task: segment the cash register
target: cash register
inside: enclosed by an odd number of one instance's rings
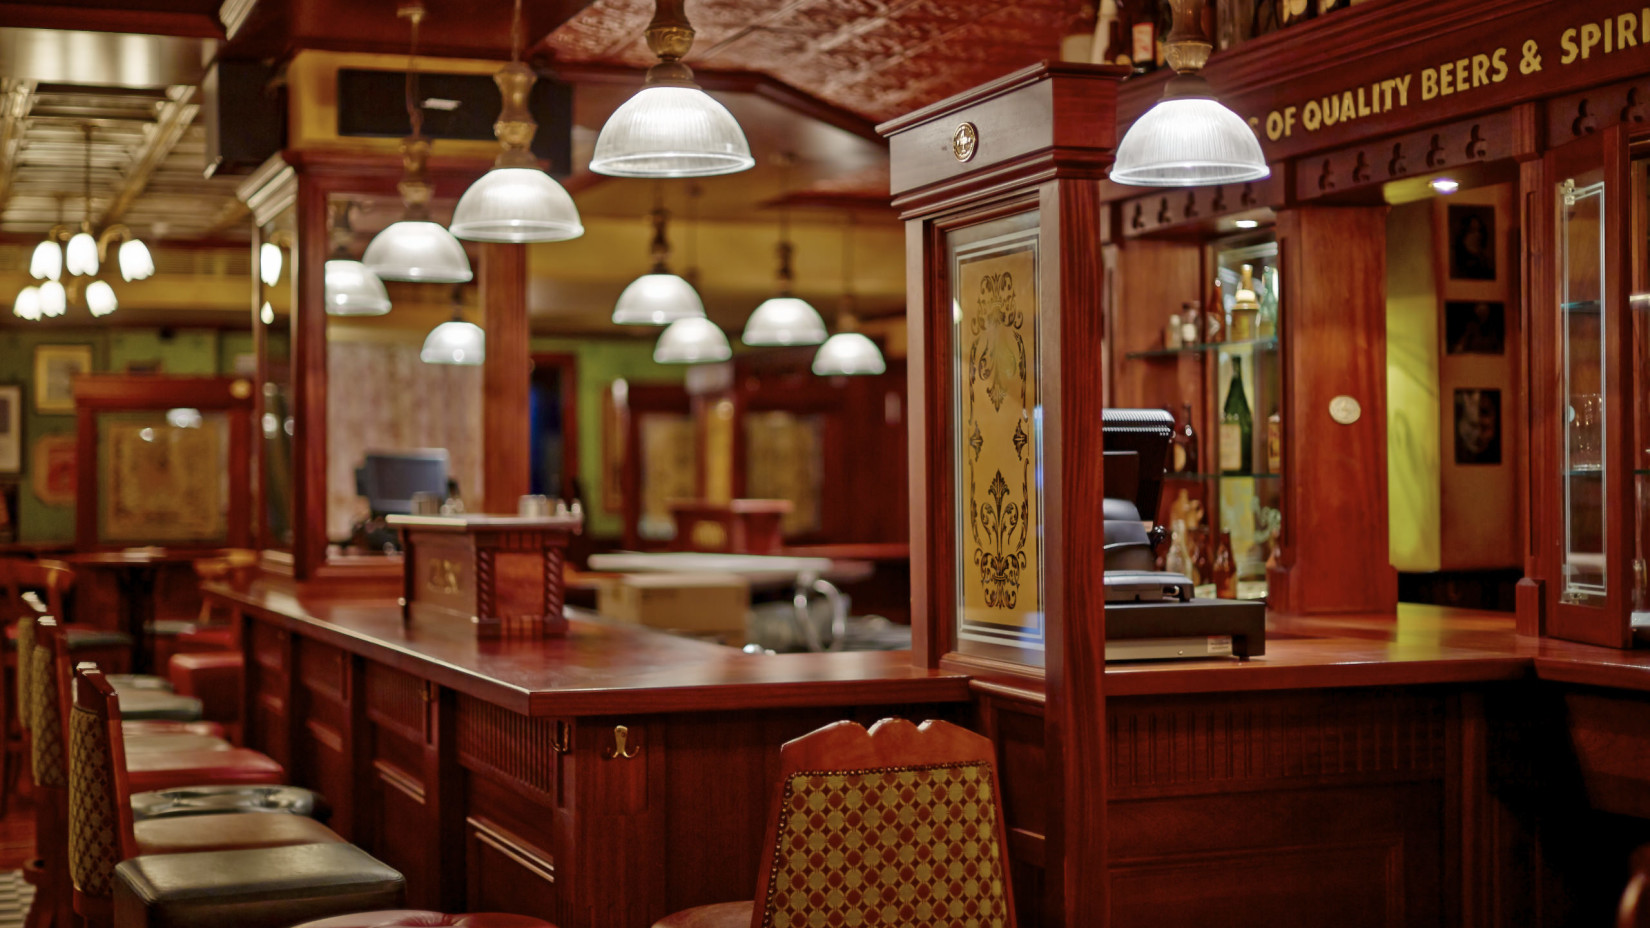
[[[1260,601],[1197,598],[1190,579],[1182,574],[1156,570],[1156,554],[1168,532],[1154,523],[1174,429],[1174,417],[1161,409],[1107,409],[1103,411],[1104,555],[1106,661],[1179,659],[1205,657],[1245,659],[1265,653],[1265,604]]]

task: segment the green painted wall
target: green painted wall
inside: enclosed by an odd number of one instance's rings
[[[622,521],[619,514],[602,512],[602,404],[607,387],[616,379],[625,379],[633,383],[681,383],[685,377],[686,367],[679,365],[659,365],[652,361],[653,341],[647,340],[540,338],[531,339],[531,350],[535,353],[563,353],[575,355],[577,362],[578,398],[577,402],[580,482],[585,488],[588,530],[591,534],[611,537],[622,533]]]
[[[1387,224],[1387,312],[1386,321],[1390,562],[1400,571],[1427,572],[1439,570],[1441,561],[1440,436],[1438,306],[1433,270],[1432,201],[1426,200],[1392,207]]]
[[[35,497],[32,487],[32,447],[42,436],[75,431],[75,417],[71,414],[39,414],[34,411],[33,384],[33,357],[35,345],[92,345],[95,372],[125,372],[129,364],[159,361],[161,373],[177,375],[211,375],[231,372],[235,353],[251,351],[251,333],[221,333],[215,329],[175,329],[165,338],[159,329],[117,328],[52,328],[8,329],[0,333],[0,383],[24,385],[22,473],[18,475],[19,541],[43,543],[72,542],[74,534],[74,506],[47,506]]]

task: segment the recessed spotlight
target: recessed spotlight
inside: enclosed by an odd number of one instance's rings
[[[1460,186],[1459,182],[1451,178],[1445,177],[1439,177],[1430,181],[1430,185],[1435,192],[1445,195],[1452,194],[1458,191]]]
[[[1259,221],[1254,219],[1239,219],[1234,221],[1234,226],[1239,229],[1256,229],[1259,225]]]

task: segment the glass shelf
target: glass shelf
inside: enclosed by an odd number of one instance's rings
[[[1579,300],[1581,301],[1568,302],[1562,303],[1562,308],[1565,312],[1572,313],[1599,313],[1601,304],[1596,300]]]
[[[1174,349],[1152,349],[1127,353],[1125,357],[1131,360],[1176,357],[1199,354],[1216,350],[1247,349],[1258,351],[1269,351],[1277,349],[1278,341],[1276,335],[1263,338],[1235,341],[1206,343]]]
[[[1191,482],[1205,482],[1220,479],[1277,480],[1281,479],[1282,475],[1273,473],[1197,473],[1169,472],[1164,475],[1164,479]]]

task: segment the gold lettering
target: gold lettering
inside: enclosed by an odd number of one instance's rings
[[[1349,122],[1356,118],[1356,105],[1352,91],[1347,91],[1342,94],[1340,109],[1340,117],[1342,122]]]
[[[1471,61],[1470,58],[1463,58],[1455,61],[1455,92],[1461,92],[1469,89],[1469,70]]]
[[[1318,101],[1312,100],[1305,104],[1302,114],[1302,124],[1309,131],[1317,131],[1321,124],[1322,112]]]
[[[1580,57],[1584,60],[1590,57],[1591,50],[1599,44],[1601,36],[1600,27],[1595,23],[1585,23],[1580,30],[1580,42],[1581,50]]]
[[[1322,107],[1323,123],[1326,127],[1335,125],[1340,119],[1341,115],[1338,97],[1331,96],[1323,99]]]
[[[1439,95],[1439,77],[1436,69],[1428,68],[1421,71],[1421,99],[1425,101],[1433,99]]]
[[[1401,77],[1394,80],[1395,85],[1399,92],[1399,106],[1407,106],[1407,92],[1413,76],[1412,74],[1406,74]]]
[[[1453,62],[1447,62],[1438,68],[1439,76],[1438,96],[1451,95],[1455,90],[1454,78],[1455,74]]]
[[[1566,30],[1561,34],[1560,43],[1564,53],[1561,59],[1561,64],[1567,65],[1573,62],[1579,53],[1575,40],[1577,29],[1571,28]]]
[[[1277,111],[1272,111],[1267,115],[1266,122],[1266,130],[1268,138],[1272,141],[1278,141],[1283,135],[1283,118],[1281,113]]]
[[[1641,44],[1650,45],[1650,6],[1645,6],[1641,12]]]
[[[1603,21],[1604,49],[1605,53],[1609,53],[1613,51],[1612,25],[1613,21],[1607,18]]]
[[[1373,111],[1368,106],[1365,99],[1365,91],[1363,87],[1359,87],[1357,93],[1357,117],[1362,118],[1371,115]]]
[[[1630,13],[1618,15],[1616,27],[1618,48],[1624,49],[1638,44],[1637,35],[1637,27],[1636,17]]]
[[[1472,87],[1484,86],[1489,83],[1490,57],[1484,54],[1475,54],[1472,59]]]
[[[1381,82],[1380,86],[1382,93],[1382,106],[1384,110],[1391,110],[1393,107],[1393,91],[1397,82],[1395,79],[1388,79]]]
[[[1505,60],[1507,51],[1504,47],[1496,50],[1492,59],[1494,70],[1491,79],[1493,83],[1499,83],[1505,80],[1508,75],[1508,67]]]

